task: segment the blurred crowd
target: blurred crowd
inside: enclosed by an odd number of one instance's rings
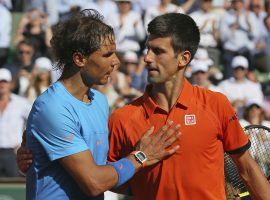
[[[233,105],[243,126],[250,124],[262,124],[270,128],[270,0],[146,0],[33,0],[0,0],[0,150],[0,176],[18,176],[15,161],[16,148],[20,145],[22,132],[32,104],[38,95],[44,91],[55,81],[59,78],[60,72],[54,70],[53,66],[54,60],[50,50],[50,40],[54,26],[59,22],[66,20],[74,13],[87,8],[93,8],[97,10],[104,16],[104,20],[114,28],[117,46],[117,53],[122,63],[112,74],[110,82],[104,86],[95,86],[107,96],[111,111],[120,107],[143,94],[145,88],[147,84],[147,72],[144,61],[144,56],[147,51],[145,47],[147,32],[147,24],[156,16],[170,12],[176,12],[188,14],[195,20],[201,32],[201,38],[200,47],[190,65],[186,70],[186,77],[192,84],[225,94]],[[18,12],[22,15],[17,26],[14,25],[13,15]],[[12,30],[14,26],[16,30]]]

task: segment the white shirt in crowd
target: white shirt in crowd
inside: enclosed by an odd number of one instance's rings
[[[115,32],[117,49],[118,52],[133,51],[137,52],[141,49],[140,48],[139,42],[144,40],[144,39],[146,35],[143,25],[142,19],[140,14],[132,10],[124,17],[122,25],[120,21],[119,13],[117,13],[111,14],[110,18],[106,22],[113,27]]]
[[[10,101],[7,106],[4,112],[0,113],[0,148],[14,148],[18,146],[21,142],[22,134],[25,128],[25,124],[29,113],[31,109],[31,104],[24,98],[14,94],[11,94],[10,99]]]
[[[221,92],[226,95],[228,99],[232,102],[236,100],[246,100],[246,101],[250,100],[254,100],[258,102],[263,102],[263,95],[261,87],[259,83],[255,83],[247,79],[246,79],[242,82],[236,82],[235,78],[232,77],[232,78],[222,81],[218,86],[220,91]]]
[[[0,3],[0,20],[1,18],[0,27],[0,48],[8,48],[10,43],[11,38],[12,22],[12,17],[10,11],[4,6]]]
[[[199,10],[190,14],[190,15],[196,23],[200,29],[201,34],[200,45],[200,46],[205,47],[215,47],[217,46],[217,42],[213,34],[214,29],[212,28],[218,29],[219,27],[219,16],[215,13],[211,12],[207,12],[207,13],[201,10]]]
[[[145,28],[147,31],[147,27],[150,21],[156,17],[163,14],[168,13],[183,13],[185,12],[182,8],[181,6],[178,6],[174,4],[170,3],[171,4],[168,4],[164,12],[162,13],[159,8],[159,5],[151,7],[150,7],[147,9],[146,10],[144,18],[144,22]]]

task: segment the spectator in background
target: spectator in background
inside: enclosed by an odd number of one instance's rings
[[[145,67],[145,63],[143,59],[144,57],[145,56],[141,56],[139,59],[138,56],[135,52],[129,51],[127,52],[125,52],[123,56],[123,68],[125,68],[127,72],[127,73],[130,77],[131,80],[129,86],[130,84],[130,87],[142,92],[144,91],[147,84],[147,71]]]
[[[52,33],[51,26],[48,24],[47,15],[41,11],[37,9],[32,9],[25,13],[20,22],[14,41],[15,45],[19,43],[21,41],[25,39],[29,40],[34,44],[37,56],[43,56],[48,55],[47,48],[50,47],[50,40],[52,36]]]
[[[265,115],[265,114],[262,108],[262,103],[258,101],[251,100],[247,102],[243,115],[243,119],[240,120],[240,124],[244,127],[248,125],[262,125],[266,126],[270,128],[270,121],[267,121]]]
[[[70,18],[72,14],[73,14],[80,11],[83,6],[84,5],[86,4],[86,0],[56,0],[57,4],[57,7],[59,15],[59,20],[62,22]]]
[[[191,13],[190,16],[192,17],[199,27],[201,40],[200,41],[200,47],[205,48],[207,49],[209,56],[214,62],[214,66],[218,67],[220,62],[220,51],[218,47],[219,43],[220,36],[219,29],[219,16],[215,13],[213,12],[212,1],[213,0],[201,0],[200,3],[200,9],[197,11]]]
[[[247,10],[245,8],[244,0],[231,0],[231,8],[225,13],[221,19],[220,31],[221,37],[222,46],[224,51],[223,53],[224,65],[224,74],[225,78],[229,78],[232,74],[231,61],[234,56],[238,55],[242,55],[248,58],[250,71],[254,69],[253,60],[253,54],[256,48],[256,40],[259,36],[259,32],[258,21],[254,13]]]
[[[52,69],[52,64],[49,58],[44,57],[40,57],[35,60],[34,68],[32,72],[32,77],[31,77],[29,85],[25,92],[24,96],[32,103],[33,103],[35,99],[49,87],[52,83],[51,71]]]
[[[203,62],[195,62],[191,64],[191,68],[192,74],[191,79],[191,83],[194,85],[200,86],[200,87],[208,89],[214,91],[219,91],[218,87],[213,84],[212,83],[209,79],[209,68],[207,64]]]
[[[191,66],[196,64],[198,62],[200,64],[207,66],[208,70],[208,78],[215,84],[217,84],[223,78],[223,74],[221,73],[220,69],[215,66],[213,60],[210,58],[207,50],[203,48],[198,48],[198,49],[195,55],[194,54],[194,59],[192,60],[190,64]],[[186,72],[186,76],[189,77],[191,76],[192,72],[192,68],[188,68]]]
[[[266,60],[267,71],[269,75],[268,76],[270,80],[270,14],[269,14],[265,17],[264,22],[264,24],[266,29],[266,33],[264,37],[264,39],[266,46],[265,50],[267,61]]]
[[[258,22],[259,34],[259,35],[256,39],[256,48],[254,52],[254,67],[261,72],[266,72],[268,71],[267,62],[267,47],[265,39],[267,32],[264,22],[264,20],[267,15],[264,8],[264,1],[262,0],[250,0],[250,7],[249,5],[250,11],[254,12]]]
[[[10,12],[3,4],[1,0],[0,1],[0,20],[1,18],[0,27],[0,68],[3,67],[3,66],[7,61],[9,50],[9,46],[11,38],[12,22],[12,17]]]
[[[30,112],[31,107],[28,101],[24,98],[11,93],[11,83],[12,77],[10,72],[8,69],[2,68],[0,71],[0,132],[0,177],[14,177],[19,176],[17,167],[16,162],[16,156],[15,154],[16,150],[20,145],[23,131],[25,127],[25,123],[29,112]]]
[[[27,40],[22,40],[18,45],[16,49],[17,49],[17,55],[15,59],[14,59],[12,63],[5,65],[5,68],[9,69],[11,72],[13,79],[12,89],[14,93],[18,94],[22,96],[23,96],[26,89],[28,87],[29,81],[31,77],[31,73],[33,68],[33,64],[35,57],[35,48],[33,44],[30,40],[26,39]]]
[[[94,9],[101,13],[104,17],[106,22],[109,18],[110,18],[112,13],[117,13],[118,9],[116,3],[114,1],[110,0],[93,0],[91,1],[87,1],[87,3],[81,7],[83,8],[81,9],[90,9],[88,8]]]
[[[168,13],[186,13],[192,6],[195,1],[196,0],[188,0],[184,3],[179,6],[173,3],[172,4],[172,0],[160,0],[160,1],[159,5],[147,8],[145,14],[144,18],[144,22],[145,30],[147,30],[147,26],[150,21],[156,17],[163,14]]]
[[[247,79],[246,77],[248,70],[248,61],[245,57],[241,56],[235,56],[232,61],[233,77],[230,78],[223,81],[218,85],[220,92],[221,92],[227,96],[227,97],[230,101],[240,117],[242,117],[243,111],[245,107],[247,102],[251,100],[255,100],[262,103],[263,101],[263,95],[262,91],[261,86],[259,83],[255,83]]]
[[[132,0],[114,0],[117,4],[118,8],[118,12],[116,13],[111,13],[110,17],[107,21],[113,28],[115,32],[117,51],[118,52],[122,54],[126,51],[130,51],[139,52],[140,50],[140,42],[141,42],[145,39],[146,35],[143,25],[142,19],[140,14],[132,10]]]
[[[31,10],[33,9],[37,9],[46,14],[48,19],[48,23],[51,27],[52,26],[57,24],[59,20],[59,16],[57,6],[57,1],[55,0],[25,0],[25,4],[26,8],[25,11]]]

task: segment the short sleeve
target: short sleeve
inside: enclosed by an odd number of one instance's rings
[[[72,113],[71,109],[62,105],[52,104],[41,102],[35,102],[35,103],[29,116],[27,124],[27,134],[30,134],[37,139],[42,146],[46,152],[48,156],[51,161],[74,154],[88,149],[88,147],[82,136],[80,132],[80,124],[78,120],[76,121],[75,113]]]
[[[241,153],[245,151],[250,147],[250,143],[246,134],[245,134],[243,129],[240,124],[236,113],[231,104],[225,96],[221,94],[219,97],[220,102],[218,110],[219,119],[221,119],[222,133],[221,137],[223,142],[224,150],[228,153]]]

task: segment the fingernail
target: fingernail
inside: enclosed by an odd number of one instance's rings
[[[182,126],[179,124],[178,124],[174,127],[177,129],[178,129]]]
[[[172,122],[171,120],[167,122],[169,124],[167,125],[172,125],[173,124],[173,120]]]

